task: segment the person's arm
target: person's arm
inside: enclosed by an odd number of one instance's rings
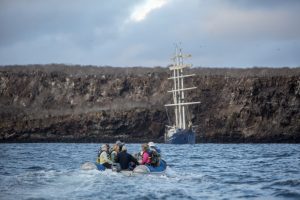
[[[130,156],[130,161],[136,163],[134,164],[139,165],[139,163],[135,157],[131,155]]]
[[[116,153],[115,160],[115,162],[119,163],[119,153]]]

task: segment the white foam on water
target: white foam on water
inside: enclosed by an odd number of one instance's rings
[[[31,189],[29,197],[32,198],[63,198],[68,199],[74,197],[74,195],[80,195],[80,192],[83,191],[94,190],[92,182],[101,185],[101,182],[99,178],[101,174],[98,170],[91,170],[87,171],[79,170],[75,170],[71,171],[65,171],[58,174],[52,175],[52,173],[46,175],[48,178],[46,185],[37,185],[37,187]]]
[[[176,177],[178,175],[176,171],[174,171],[171,167],[167,166],[166,171],[166,176],[169,177]]]
[[[85,170],[92,170],[97,169],[97,167],[94,163],[90,162],[87,162],[83,163],[80,167],[80,169]]]

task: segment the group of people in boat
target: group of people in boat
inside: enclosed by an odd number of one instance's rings
[[[98,155],[96,162],[97,163],[102,165],[106,168],[110,169],[114,166],[119,166],[121,171],[122,170],[132,170],[138,165],[152,165],[150,166],[156,167],[160,165],[161,153],[160,149],[156,146],[154,142],[149,142],[147,145],[146,143],[141,145],[141,152],[137,154],[133,155],[132,155],[127,152],[127,148],[125,144],[120,141],[118,141],[110,148],[109,144],[103,144],[99,150]]]

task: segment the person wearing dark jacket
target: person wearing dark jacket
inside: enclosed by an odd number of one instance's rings
[[[133,169],[137,164],[138,166],[138,162],[131,154],[127,153],[127,149],[125,145],[123,145],[122,150],[122,151],[118,153],[116,158],[116,162],[120,164],[122,170],[133,170]]]

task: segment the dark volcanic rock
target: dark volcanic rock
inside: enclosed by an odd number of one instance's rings
[[[171,81],[166,80],[169,72],[167,68],[143,68],[139,67],[131,68],[118,68],[106,67],[50,65],[32,65],[30,66],[9,66],[0,68],[0,142],[111,142],[118,139],[128,142],[163,141],[164,128],[168,121],[167,113],[172,116],[172,110],[166,111],[163,105],[171,100],[171,95],[165,92],[171,88]],[[188,117],[197,127],[197,142],[300,142],[300,68],[291,69],[287,68],[276,69],[268,68],[238,69],[222,69],[196,68],[191,71],[198,76],[186,82],[186,86],[193,85],[198,87],[196,91],[189,91],[187,95],[190,101],[199,101],[203,103],[189,107]]]

